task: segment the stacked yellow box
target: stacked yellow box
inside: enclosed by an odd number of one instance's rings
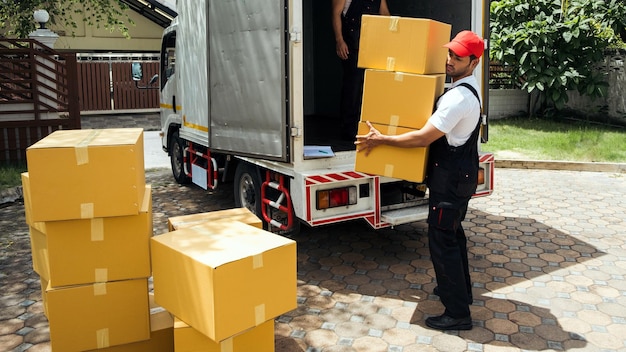
[[[365,76],[361,117],[358,134],[366,134],[368,130],[365,121],[369,121],[383,133],[393,135],[422,128],[432,113],[435,101],[444,92],[447,49],[443,45],[449,42],[451,26],[434,20],[388,16],[364,15],[362,21],[359,56],[359,66],[366,69]],[[423,182],[426,175],[427,148],[417,148],[407,149],[385,146],[376,148],[367,156],[362,153],[357,153],[354,170],[358,171],[417,182]]]
[[[274,338],[273,319],[296,308],[296,245],[294,241],[268,232],[258,228],[260,223],[243,210],[231,210],[212,214],[208,213],[170,219],[170,226],[174,230],[151,239],[153,277],[156,302],[174,315],[178,321],[174,329],[175,351],[274,351]]]
[[[240,351],[269,352],[273,352],[275,347],[274,334],[274,320],[269,320],[255,327],[220,342],[215,342],[195,329],[191,327],[179,319],[175,319],[174,330],[175,352],[216,352],[231,351],[235,352]]]
[[[241,222],[261,229],[263,228],[262,221],[254,214],[245,207],[235,208],[209,212],[185,215],[168,218],[168,227],[169,231],[191,227],[212,221],[225,220]]]
[[[142,341],[121,345],[113,346],[108,348],[93,350],[91,352],[173,352],[174,350],[174,317],[168,312],[154,303],[154,295],[149,293],[150,307],[150,329],[151,327],[150,339]]]
[[[33,268],[41,277],[44,308],[49,321],[52,350],[63,351],[84,351],[131,344],[151,339],[148,279],[151,275],[149,245],[152,232],[152,213],[151,188],[145,184],[142,129],[107,129],[56,131],[27,149],[28,172],[22,175],[27,223],[30,228]]]

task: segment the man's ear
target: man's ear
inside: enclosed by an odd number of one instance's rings
[[[476,58],[474,59],[473,59],[471,63],[474,66],[472,67],[473,69],[477,67],[479,62],[480,62],[480,58]]]

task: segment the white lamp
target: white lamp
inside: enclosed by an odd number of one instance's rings
[[[34,18],[36,22],[40,24],[40,29],[46,29],[45,25],[49,20],[50,17],[48,12],[46,10],[40,9],[34,11]]]

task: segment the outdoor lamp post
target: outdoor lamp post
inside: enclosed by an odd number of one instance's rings
[[[56,33],[46,28],[46,23],[49,21],[50,17],[49,13],[43,9],[39,9],[34,11],[33,16],[35,21],[39,24],[39,28],[29,34],[29,37],[37,40],[41,43],[49,47],[49,48],[53,48],[56,41],[59,37]]]

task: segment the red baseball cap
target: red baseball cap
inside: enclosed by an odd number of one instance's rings
[[[460,32],[448,43],[443,46],[446,47],[453,51],[457,56],[464,57],[473,55],[480,59],[484,51],[484,42],[482,38],[473,32],[468,30],[465,30]]]

